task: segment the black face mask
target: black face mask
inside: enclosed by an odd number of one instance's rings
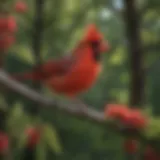
[[[100,61],[101,60],[101,56],[99,48],[100,44],[100,41],[92,41],[94,42],[90,42],[91,48],[92,46],[93,53],[93,57],[95,60],[96,61]]]

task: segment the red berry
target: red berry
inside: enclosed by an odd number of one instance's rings
[[[108,104],[105,109],[105,115],[111,118],[117,118],[122,119],[126,116],[127,116],[129,112],[128,108],[124,105],[112,104]]]
[[[18,2],[17,2],[15,6],[15,10],[19,13],[23,13],[27,11],[27,5],[24,3],[26,2],[20,1]]]
[[[8,23],[7,28],[8,26],[8,32],[10,32],[14,33],[15,32],[17,28],[17,24],[15,18],[13,16],[9,16],[11,17],[8,17]]]
[[[127,121],[126,122],[128,125],[134,128],[139,129],[144,128],[146,124],[146,120],[144,116],[142,115],[140,111],[136,110],[132,110],[134,111],[131,111],[130,116],[129,116]]]
[[[15,39],[13,35],[9,35],[7,34],[3,36],[1,34],[0,39],[0,51],[4,51],[8,49],[9,49],[9,46],[10,48],[13,43],[14,43]]]
[[[8,145],[9,141],[8,140],[8,136],[5,134],[1,132],[0,135],[0,152],[1,154],[6,153],[8,149]]]
[[[14,33],[16,31],[17,27],[16,21],[14,17],[12,16],[8,16],[10,17],[1,17],[0,20],[0,34],[8,32],[6,33],[10,32],[8,33]]]
[[[33,147],[39,142],[40,138],[40,130],[39,130],[36,128],[29,128],[26,132],[26,133],[28,137],[28,146]]]
[[[124,148],[126,152],[131,154],[136,152],[138,147],[138,144],[136,140],[132,139],[129,139],[125,141],[124,144]]]

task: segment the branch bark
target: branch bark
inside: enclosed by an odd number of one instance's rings
[[[48,98],[40,94],[24,85],[16,81],[11,79],[9,75],[1,69],[0,70],[0,86],[3,86],[4,89],[6,89],[11,92],[16,93],[22,96],[31,101],[36,103],[38,106],[39,107],[43,107],[44,109],[51,110],[57,110],[63,113],[66,113],[73,116],[74,117],[82,119],[92,121],[90,122],[94,122],[100,125],[107,125],[107,120],[105,116],[103,111],[97,111],[93,109],[90,106],[82,104],[83,103],[76,104],[71,102],[67,103],[61,100],[57,100],[53,98]],[[138,139],[142,140],[143,143],[151,143],[151,141],[147,139],[148,138],[143,135],[140,134],[136,135]],[[118,132],[124,134],[126,133],[125,128],[118,128],[120,129],[115,132],[120,131]],[[113,128],[111,127],[111,129],[115,129]]]
[[[35,91],[31,89],[24,85],[20,84],[20,83],[13,80],[2,70],[0,70],[0,86],[3,86],[3,88],[8,89],[8,90],[19,94],[23,96],[29,100],[34,102],[38,104],[36,105],[40,104],[40,106],[49,109],[57,109],[63,112],[65,112],[74,116],[78,117],[82,117],[98,123],[105,123],[105,117],[103,112],[99,112],[92,109],[88,106],[82,106],[82,104],[75,104],[71,103],[67,104],[65,102],[56,100],[54,98],[50,99],[43,96],[39,94]]]

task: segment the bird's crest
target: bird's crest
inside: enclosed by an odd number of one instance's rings
[[[85,41],[92,41],[101,40],[102,39],[102,35],[94,24],[90,24],[87,28],[86,32],[85,37],[84,36]]]

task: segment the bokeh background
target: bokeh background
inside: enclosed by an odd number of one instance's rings
[[[60,57],[65,54],[69,54],[68,52],[75,46],[82,36],[85,28],[87,24],[94,23],[98,26],[110,44],[111,50],[103,56],[104,69],[95,86],[80,96],[81,100],[85,103],[92,106],[97,110],[103,110],[105,103],[129,103],[131,88],[131,79],[133,72],[130,67],[133,56],[129,46],[129,40],[126,31],[127,20],[125,17],[125,5],[123,0],[45,0],[43,16],[44,21],[43,26],[43,35],[41,49],[40,47],[42,61],[44,62],[51,58]],[[54,111],[42,110],[37,117],[34,109],[36,104],[29,101],[18,95],[6,92],[6,102],[2,99],[2,103],[7,103],[10,109],[8,121],[8,127],[12,136],[19,137],[18,144],[23,147],[22,138],[24,134],[20,135],[26,127],[37,123],[37,121],[41,121],[46,127],[45,135],[38,146],[37,151],[37,160],[49,159],[64,160],[107,160],[124,160],[125,154],[122,147],[123,137],[117,133],[113,132],[108,128],[83,120],[78,119],[74,117]],[[143,54],[141,62],[144,69],[144,79],[145,87],[142,94],[144,94],[143,105],[144,109],[151,113],[159,117],[160,111],[160,60],[160,0],[136,0],[136,7],[141,16],[138,16],[140,27],[140,37],[142,41]],[[26,0],[28,7],[28,12],[22,15],[17,15],[19,29],[16,36],[17,37],[16,44],[10,50],[6,59],[5,70],[10,73],[26,71],[34,67],[37,62],[33,53],[34,44],[35,10],[35,5],[37,0]],[[43,86],[42,93],[49,97],[56,96]],[[24,82],[34,89],[35,85],[31,82]],[[16,147],[13,153],[16,156],[20,154]]]

